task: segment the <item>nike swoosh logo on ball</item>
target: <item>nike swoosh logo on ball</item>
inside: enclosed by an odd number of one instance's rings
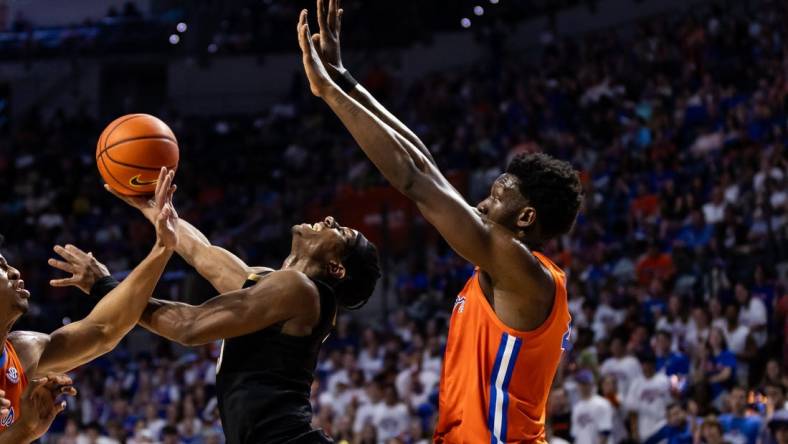
[[[150,180],[140,180],[140,175],[138,174],[130,179],[129,183],[133,186],[142,187],[140,186],[145,186],[158,183],[158,179]]]

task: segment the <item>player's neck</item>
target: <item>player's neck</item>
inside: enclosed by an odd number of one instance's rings
[[[286,258],[281,268],[282,269],[294,270],[299,271],[311,277],[317,275],[320,270],[320,265],[314,261],[307,257],[300,257],[294,254],[292,254]]]
[[[16,317],[11,319],[0,319],[0,348],[4,345],[13,326],[16,320]]]
[[[525,232],[521,231],[517,233],[517,239],[526,246],[529,250],[534,251],[542,251],[544,243],[539,236],[532,232]]]

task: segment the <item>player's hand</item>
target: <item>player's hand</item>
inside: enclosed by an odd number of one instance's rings
[[[21,416],[17,421],[32,439],[37,439],[46,433],[56,416],[66,408],[66,402],[57,400],[61,395],[76,396],[77,392],[73,385],[73,381],[66,375],[50,375],[49,376],[32,380],[23,393],[21,399]]]
[[[54,250],[63,260],[49,259],[48,264],[55,268],[71,274],[69,278],[54,279],[50,280],[50,285],[54,287],[60,287],[75,286],[88,295],[94,283],[99,279],[110,275],[106,266],[98,261],[90,252],[87,253],[73,245],[68,244],[64,247],[59,245],[54,246]]]
[[[178,215],[173,205],[172,197],[177,188],[173,183],[175,171],[162,167],[157,184],[155,195],[155,207],[157,211],[157,215],[155,221],[158,245],[162,246],[168,249],[176,249],[178,242],[178,235],[177,231],[178,223]]]
[[[156,207],[156,203],[153,195],[141,196],[126,196],[119,193],[112,189],[109,185],[105,184],[104,187],[107,191],[114,195],[129,205],[141,211],[146,218],[151,222],[155,221],[158,213]]]
[[[340,75],[346,71],[342,63],[340,47],[340,35],[343,9],[339,8],[339,0],[317,0],[317,16],[319,28],[319,33],[316,33],[311,36],[313,44],[316,49],[321,60],[331,75]]]
[[[310,86],[311,91],[315,96],[322,97],[328,89],[335,86],[329,75],[318,54],[313,43],[307,19],[307,11],[303,10],[300,15],[297,27],[297,31],[299,43],[302,53],[302,59],[304,67]]]

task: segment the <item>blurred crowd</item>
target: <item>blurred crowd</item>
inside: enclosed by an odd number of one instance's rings
[[[546,414],[550,443],[788,443],[788,414],[786,410],[788,307],[788,156],[788,4],[763,0],[648,20],[629,33],[608,31],[575,39],[547,38],[540,58],[531,65],[514,55],[461,70],[431,75],[403,86],[390,68],[374,66],[356,75],[423,139],[445,171],[464,171],[466,195],[471,203],[481,199],[508,159],[521,152],[543,151],[571,161],[583,174],[586,202],[573,233],[548,245],[545,253],[567,270],[574,343],[557,377]],[[328,201],[344,187],[369,188],[384,183],[338,123],[298,79],[289,95],[263,115],[204,120],[165,109],[158,113],[177,133],[183,154],[176,205],[181,216],[251,264],[277,265],[289,250],[289,225],[300,221],[310,204]],[[381,319],[342,313],[335,332],[324,345],[313,388],[314,422],[341,444],[428,443],[435,418],[442,352],[453,298],[473,269],[438,240],[426,235],[400,251],[383,249],[388,277],[381,286],[398,303]],[[149,224],[101,190],[91,150],[103,123],[84,114],[59,114],[45,122],[35,112],[8,137],[0,139],[1,232],[6,235],[5,256],[20,269],[33,295],[30,312],[18,326],[48,331],[83,315],[93,302],[73,291],[46,287],[53,272],[45,266],[52,244],[70,242],[93,253],[113,271],[128,270],[153,242]],[[214,393],[216,344],[182,354],[163,341],[152,341],[147,353],[132,353],[125,347],[75,373],[80,394],[48,438],[47,443],[222,443]],[[182,263],[175,261],[162,286],[171,297],[197,302],[211,293]]]

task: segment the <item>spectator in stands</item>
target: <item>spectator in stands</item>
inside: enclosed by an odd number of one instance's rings
[[[613,425],[613,409],[610,402],[596,393],[593,373],[588,370],[582,370],[574,376],[579,386],[580,399],[572,408],[571,433],[575,444],[606,444],[612,431]]]
[[[692,444],[694,439],[692,420],[688,419],[686,409],[678,402],[671,402],[666,408],[667,423],[642,443],[647,444],[656,444],[667,441],[667,444]]]
[[[651,352],[647,351],[638,356],[642,370],[642,375],[634,380],[630,386],[625,403],[626,409],[630,414],[630,429],[634,438],[639,442],[643,442],[660,430],[666,423],[666,410],[671,401],[670,382],[668,378],[664,373],[656,371],[656,358]]]
[[[724,432],[724,438],[734,444],[756,444],[762,425],[762,418],[756,414],[752,414],[747,411],[747,392],[743,387],[736,386],[731,391],[729,397],[730,413],[720,415],[719,420]]]

